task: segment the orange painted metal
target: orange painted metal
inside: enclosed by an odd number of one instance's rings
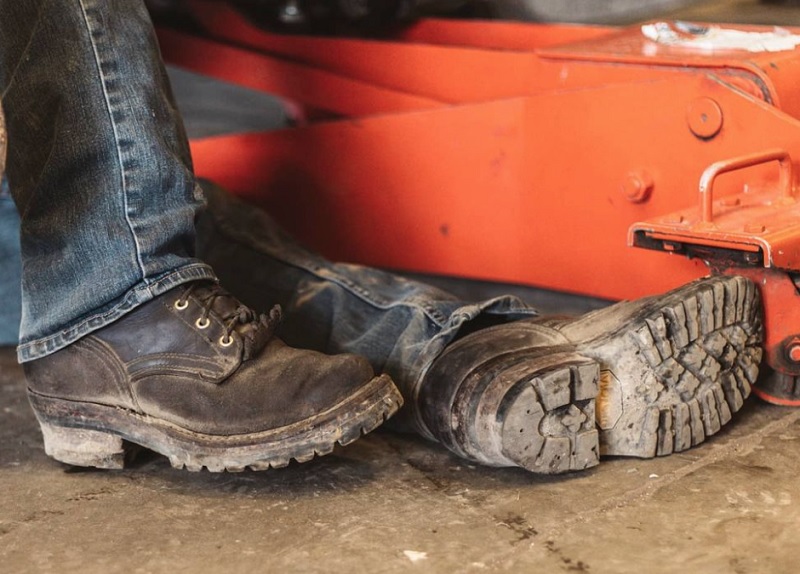
[[[768,355],[767,360],[772,365],[776,365],[781,371],[795,376],[800,375],[800,363],[793,356],[793,346],[791,342],[798,337],[796,327],[800,321],[800,295],[795,284],[789,275],[778,270],[750,268],[732,268],[725,273],[744,275],[754,280],[760,287],[765,309],[765,329],[767,336],[765,344]]]
[[[637,246],[660,247],[676,253],[687,245],[698,245],[744,252],[743,261],[784,270],[800,271],[800,203],[795,199],[793,161],[788,152],[778,149],[755,153],[714,163],[703,172],[699,182],[699,205],[646,222],[634,224],[629,230],[629,244]],[[715,204],[713,197],[713,187],[720,175],[776,161],[780,167],[778,183],[763,190],[747,185],[742,193],[729,196]]]
[[[213,43],[208,40],[165,30],[158,36],[163,51],[173,54],[173,64],[189,69],[196,69],[222,80],[235,82],[244,87],[283,96],[303,104],[347,116],[366,114],[368,115],[438,108],[442,103],[426,97],[387,89],[364,82],[344,77],[325,71],[298,65],[275,58]],[[209,50],[213,50],[215,57],[209,61],[206,54]]]
[[[777,405],[800,407],[800,397],[797,392],[797,387],[800,382],[800,358],[798,354],[800,347],[800,340],[797,327],[800,323],[800,294],[792,276],[780,270],[764,268],[747,268],[735,267],[723,271],[727,274],[746,275],[759,285],[764,306],[766,362],[773,370],[767,385],[753,387],[753,392],[762,399]]]
[[[527,284],[615,299],[633,298],[666,290],[708,273],[708,266],[746,274],[760,282],[766,303],[769,363],[788,377],[800,376],[800,313],[793,273],[800,268],[800,212],[794,190],[794,163],[800,156],[800,51],[695,50],[650,41],[639,27],[620,28],[425,20],[386,40],[342,39],[275,35],[259,29],[223,2],[190,0],[203,35],[161,30],[162,51],[170,62],[230,81],[271,92],[335,115],[333,119],[269,133],[226,136],[191,142],[197,171],[271,211],[293,234],[330,257],[392,268]],[[770,31],[760,27],[736,27],[749,32]]]

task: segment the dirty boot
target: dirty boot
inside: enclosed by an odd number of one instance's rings
[[[601,455],[652,457],[686,450],[718,431],[742,405],[756,379],[761,355],[762,328],[759,292],[752,282],[740,277],[717,276],[690,283],[663,296],[616,304],[573,320],[557,319],[523,320],[477,331],[453,343],[432,365],[422,382],[415,398],[425,430],[457,454],[493,466],[520,466],[538,473],[558,473],[595,466]]]
[[[119,320],[46,357],[25,364],[29,398],[42,429],[47,455],[71,465],[116,468],[124,466],[124,442],[140,445],[167,456],[174,467],[218,471],[262,470],[286,465],[293,459],[302,462],[332,451],[335,443],[346,444],[375,428],[398,409],[402,400],[388,376],[375,377],[367,361],[355,355],[332,356],[290,348],[272,334],[281,314],[277,307],[268,315],[258,316],[214,283],[198,282],[174,289],[145,304]]]

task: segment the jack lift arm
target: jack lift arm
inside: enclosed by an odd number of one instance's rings
[[[645,26],[626,28],[439,20],[422,20],[384,41],[276,35],[260,29],[224,1],[186,0],[196,24],[194,32],[161,28],[158,35],[165,58],[171,64],[295,101],[313,121],[275,132],[231,135],[191,141],[196,171],[271,212],[293,235],[332,258],[385,267],[533,285],[613,299],[632,298],[662,292],[713,271],[748,276],[760,285],[765,308],[766,358],[773,372],[753,391],[777,404],[800,406],[800,205],[797,198],[795,170],[800,150],[800,52],[792,41],[800,30],[735,27],[750,44],[746,48],[700,45],[708,30],[687,29],[668,23],[652,23],[668,40],[645,33]],[[762,46],[760,40],[784,42],[779,48]]]

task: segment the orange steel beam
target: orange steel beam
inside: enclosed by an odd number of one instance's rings
[[[326,71],[303,66],[262,55],[258,55],[233,47],[216,45],[207,40],[163,29],[158,36],[162,50],[172,55],[172,63],[185,69],[201,71],[219,79],[235,83],[251,89],[265,91],[295,100],[299,103],[347,116],[388,113],[441,107],[442,103],[427,97],[399,92],[333,74]],[[212,48],[216,56],[210,62],[204,54]]]
[[[460,48],[445,48],[420,44],[404,44],[402,51],[393,43],[371,40],[288,36],[268,33],[256,28],[235,10],[224,3],[195,0],[191,3],[196,9],[196,18],[211,38],[274,58],[283,58],[315,70],[324,70],[349,79],[366,82],[389,89],[421,95],[447,102],[474,101],[514,96],[526,91],[534,74],[530,68],[539,62],[532,55],[519,52],[500,53]],[[271,64],[263,67],[271,70]]]
[[[608,44],[616,46],[623,31],[608,27],[566,26],[424,20],[400,35],[402,42],[292,36],[269,33],[259,29],[223,1],[189,0],[189,5],[194,7],[198,25],[204,28],[209,38],[272,58],[261,65],[248,59],[245,64],[232,64],[238,71],[225,71],[224,80],[251,82],[240,70],[248,67],[253,75],[286,76],[274,67],[283,59],[315,71],[325,70],[340,76],[403,92],[426,96],[440,101],[458,103],[489,100],[553,90],[588,86],[659,78],[660,71],[651,69],[654,63],[658,65],[712,67],[735,76],[741,89],[760,94],[764,85],[770,82],[768,73],[747,58],[682,58],[664,49],[654,62],[629,46],[625,54],[607,50],[606,64],[614,64],[618,58],[626,58],[632,63],[644,59],[648,65],[634,68],[609,65],[598,68],[596,52]],[[197,65],[208,67],[215,76],[224,65],[201,60]],[[235,56],[216,49],[214,60],[229,63]],[[205,49],[189,47],[168,52],[186,59],[186,54]],[[437,29],[451,42],[445,46],[432,43]],[[421,35],[414,30],[425,30],[424,39],[417,43],[407,40]],[[348,92],[333,84],[330,91],[335,95]],[[295,98],[307,97],[307,90],[295,89]],[[238,58],[248,58],[248,54],[239,53]],[[563,47],[565,40],[576,43]],[[573,60],[565,66],[565,56]],[[513,47],[525,45],[525,50]]]
[[[485,49],[497,49],[527,52],[549,47],[568,44],[603,37],[615,32],[618,28],[602,26],[558,24],[558,25],[528,23],[473,21],[428,19],[419,21],[399,32],[395,35],[394,40],[411,43],[444,46],[467,46]]]
[[[198,174],[215,180],[269,211],[300,239],[332,258],[400,269],[529,284],[614,299],[639,297],[671,288],[709,272],[744,273],[760,283],[767,316],[767,359],[784,391],[758,390],[766,398],[784,404],[800,404],[800,309],[795,277],[800,271],[800,208],[795,198],[795,165],[800,149],[800,51],[758,52],[693,50],[651,42],[638,29],[426,20],[386,41],[279,36],[259,30],[224,3],[191,0],[203,37],[162,30],[162,46],[167,60],[213,76],[268,91],[347,117],[270,133],[226,136],[191,142]],[[751,33],[769,29],[744,26]]]

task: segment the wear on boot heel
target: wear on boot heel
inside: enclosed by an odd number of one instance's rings
[[[124,456],[123,441],[120,437],[107,433],[87,429],[56,426],[45,422],[40,422],[46,454],[61,462],[72,465],[112,469],[122,469],[124,465]]]
[[[596,362],[559,346],[564,340],[547,328],[522,332],[501,325],[475,332],[452,344],[433,364],[420,389],[421,416],[431,434],[451,450],[461,456],[492,466],[519,466],[536,473],[555,474],[590,468],[599,463],[598,433],[595,427],[595,398],[598,392],[599,367]]]

